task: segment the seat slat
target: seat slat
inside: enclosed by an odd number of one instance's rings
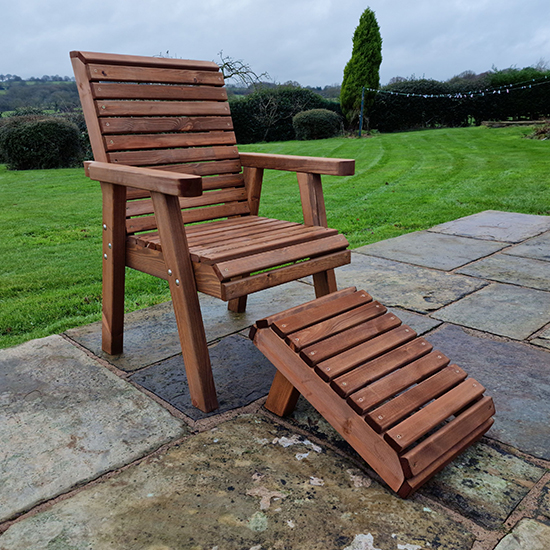
[[[251,231],[253,226],[257,228],[270,221],[278,222],[280,220],[270,220],[266,218],[256,218],[251,216],[213,221],[204,224],[190,225],[186,227],[186,233],[190,248],[194,242],[199,242],[203,239],[211,240],[219,237],[219,233],[226,234],[231,234],[232,231]],[[152,233],[133,235],[128,238],[137,246],[149,247],[150,244],[158,244],[160,250],[160,237],[157,231]]]
[[[327,238],[338,234],[336,230],[332,230],[322,227],[315,226],[309,227],[300,226],[295,228],[274,230],[268,235],[248,235],[210,247],[205,246],[197,247],[195,251],[201,262],[212,264],[229,261],[240,257],[246,262],[246,257],[304,243]]]
[[[300,224],[294,224],[280,220],[270,219],[261,219],[257,220],[253,215],[243,219],[250,219],[252,223],[244,224],[233,224],[224,228],[214,228],[210,230],[188,234],[188,239],[191,246],[196,247],[215,242],[222,237],[228,240],[233,238],[237,239],[250,234],[254,232],[259,238],[263,235],[279,228],[290,228]]]
[[[461,410],[469,404],[479,398],[484,393],[485,389],[479,382],[470,378],[432,402],[385,433],[384,437],[396,451],[401,452],[449,417]]]
[[[439,457],[451,449],[456,443],[466,437],[482,424],[495,414],[494,402],[489,396],[485,396],[448,423],[442,428],[401,457],[402,466],[406,477],[410,478],[419,474]]]
[[[383,333],[398,327],[402,323],[396,316],[385,313],[386,309],[377,302],[373,302],[369,310],[371,319],[362,323],[361,325],[353,327],[345,331],[337,333],[323,340],[305,348],[301,351],[300,355],[309,366],[325,361],[334,356],[343,353],[349,349],[369,340]]]
[[[338,267],[349,263],[351,255],[349,249],[345,249],[338,252],[331,253],[293,264],[280,267],[272,271],[264,272],[252,275],[244,278],[221,282],[221,298],[226,301],[246,295],[304,277],[310,274],[318,273]]]
[[[348,243],[343,235],[336,235],[306,243],[299,244],[264,253],[256,254],[255,256],[221,262],[215,265],[214,268],[220,280],[225,280],[282,265],[288,263],[304,259],[304,257],[308,257],[312,258],[318,255],[327,254],[347,248]]]
[[[437,373],[376,409],[366,415],[366,420],[380,433],[387,430],[391,426],[397,423],[410,414],[432,400],[436,399],[446,391],[455,386],[466,378],[466,373],[456,365],[449,365]]]
[[[186,70],[167,68],[146,67],[140,66],[128,66],[92,63],[88,65],[88,72],[90,81],[95,82],[101,81],[159,83],[172,84],[186,84],[201,85],[224,86],[224,81],[223,76],[220,71],[210,70]]]
[[[230,111],[229,104],[224,102],[209,102],[203,101],[189,102],[167,101],[129,101],[107,100],[96,100],[96,107],[99,117],[158,116],[219,116],[230,115]]]
[[[225,87],[199,86],[158,85],[150,84],[127,84],[108,82],[95,82],[90,85],[94,99],[139,99],[143,100],[147,99],[168,100],[184,100],[203,101],[207,100],[216,101],[227,101],[228,97]]]
[[[298,352],[305,348],[332,336],[352,328],[371,319],[387,312],[387,309],[378,302],[372,302],[343,313],[294,333],[287,337],[287,341],[293,350]]]
[[[331,358],[316,365],[316,372],[326,381],[331,381],[335,378],[358,366],[363,364],[399,346],[416,337],[416,333],[407,325],[402,325],[397,328],[374,338],[362,344],[335,357]]]
[[[384,356],[385,367],[390,369],[391,373],[359,390],[348,397],[348,402],[360,415],[412,385],[419,382],[443,368],[449,363],[449,359],[439,351],[433,351],[427,354],[427,346],[422,346],[420,341],[415,340],[391,352]]]
[[[325,303],[323,300],[315,304],[315,307],[311,307],[304,311],[299,311],[287,317],[273,320],[273,330],[278,334],[283,337],[330,318],[339,313],[343,313],[368,303],[372,302],[372,298],[367,292],[357,292],[341,297],[337,303]]]

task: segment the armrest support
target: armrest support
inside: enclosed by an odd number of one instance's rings
[[[304,173],[343,176],[349,176],[354,174],[355,170],[355,160],[351,159],[339,159],[285,155],[254,153],[244,153],[240,152],[240,159],[243,167],[249,167],[290,171]]]
[[[202,182],[200,176],[169,172],[161,170],[93,161],[88,161],[84,163],[86,175],[93,180],[151,191],[171,195],[185,197],[196,197],[202,195]]]

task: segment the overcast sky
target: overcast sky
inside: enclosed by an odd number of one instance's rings
[[[18,74],[24,78],[54,74],[73,76],[68,54],[69,50],[79,50],[146,55],[167,54],[181,58],[217,60],[220,49],[227,56],[245,60],[258,73],[267,72],[275,82],[296,81],[303,85],[320,86],[341,82],[344,67],[351,55],[353,33],[363,10],[369,7],[375,12],[383,38],[381,84],[396,76],[415,76],[445,80],[466,70],[479,73],[493,68],[522,67],[534,65],[541,60],[550,64],[550,0],[104,0],[4,0],[0,20],[0,74]]]

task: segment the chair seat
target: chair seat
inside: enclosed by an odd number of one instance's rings
[[[278,284],[344,265],[350,261],[347,239],[335,230],[318,226],[308,226],[297,223],[255,216],[235,218],[187,226],[186,231],[191,258],[193,262],[199,290],[225,300],[236,298]],[[129,236],[128,243],[134,253],[138,250],[162,253],[162,247],[158,231]]]

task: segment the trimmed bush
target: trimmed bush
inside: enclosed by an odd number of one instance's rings
[[[0,128],[0,148],[3,158],[9,169],[17,170],[62,168],[74,166],[82,159],[81,133],[75,124],[58,117],[31,116],[11,117],[4,122]]]
[[[306,111],[300,112],[293,117],[293,126],[297,140],[309,140],[322,139],[334,137],[342,134],[343,130],[343,123],[341,117],[334,112],[326,109],[314,109]]]

